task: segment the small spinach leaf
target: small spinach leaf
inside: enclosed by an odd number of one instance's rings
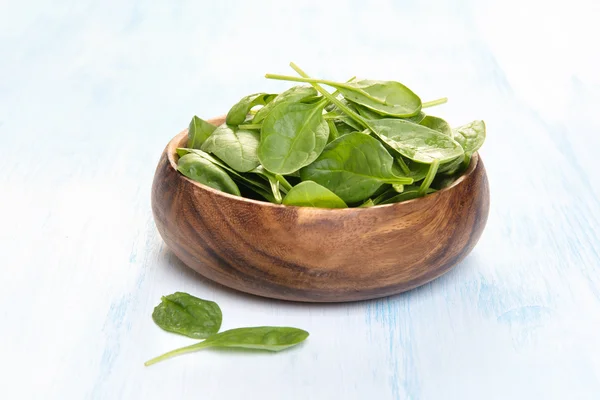
[[[188,132],[188,147],[198,149],[200,149],[203,144],[207,139],[214,131],[217,127],[215,125],[211,124],[196,116],[194,116],[191,121],[189,125]]]
[[[429,115],[424,117],[423,121],[417,122],[421,125],[437,131],[449,137],[453,137],[452,130],[450,126],[446,121],[441,118]]]
[[[315,89],[309,86],[295,86],[276,96],[272,101],[267,104],[256,113],[252,121],[253,124],[257,124],[261,123],[272,110],[277,106],[285,102],[296,103],[308,99],[314,98],[318,93]]]
[[[484,121],[480,120],[476,120],[453,130],[453,137],[463,148],[466,157],[468,161],[473,154],[481,147],[485,140],[486,136],[486,127]]]
[[[251,94],[243,98],[231,108],[226,117],[226,123],[229,125],[237,125],[241,124],[245,121],[248,114],[253,107],[259,105],[263,105],[267,104],[277,96],[273,94],[261,93]]]
[[[293,187],[286,196],[283,201],[283,205],[296,206],[301,206],[323,208],[346,208],[347,206],[345,202],[334,193],[328,189],[312,181],[304,181]]]
[[[329,135],[329,128],[327,122],[323,119],[322,112],[326,102],[320,102],[316,104],[290,103],[283,103],[275,107],[265,119],[262,125],[258,155],[261,164],[269,171],[282,175],[292,173],[309,164],[317,158],[325,146]]]
[[[222,320],[222,312],[218,305],[214,302],[198,298],[182,292],[177,292],[170,295],[163,296],[160,304],[156,306],[151,317],[158,326],[167,331],[184,335],[193,338],[200,339],[204,339],[218,332],[220,328]]]
[[[218,190],[235,195],[240,196],[240,192],[239,189],[235,183],[223,169],[202,157],[196,154],[191,153],[179,158],[177,170],[187,177],[193,180],[211,187]]]
[[[216,334],[203,341],[196,344],[171,351],[146,362],[145,365],[148,366],[172,357],[183,354],[193,352],[206,348],[239,348],[261,350],[276,352],[292,347],[304,341],[309,335],[309,333],[301,329],[289,327],[253,327],[233,329]]]
[[[235,170],[239,172],[246,172],[256,168],[259,164],[257,153],[257,149],[260,141],[259,133],[252,130],[242,130],[237,127],[221,124],[213,133],[203,145],[201,150],[214,154]]]
[[[336,194],[347,203],[353,203],[361,201],[371,196],[384,183],[412,184],[413,180],[409,178],[395,176],[392,171],[393,159],[381,143],[372,137],[359,132],[355,132],[340,137],[327,145],[319,157],[311,164],[300,171],[302,181],[311,180],[327,188]]]

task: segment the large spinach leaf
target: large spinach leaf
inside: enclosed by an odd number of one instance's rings
[[[347,203],[352,203],[361,201],[372,195],[382,184],[387,183],[410,184],[414,181],[410,178],[396,176],[392,171],[393,159],[380,142],[368,135],[357,132],[342,136],[327,145],[319,157],[311,164],[299,171],[303,181],[311,180],[329,189]]]
[[[167,331],[184,335],[193,338],[200,339],[204,339],[218,332],[220,328],[222,320],[222,313],[220,307],[214,302],[198,298],[182,292],[177,292],[170,295],[163,296],[159,305],[155,307],[152,316],[153,320],[158,326]]]
[[[322,114],[325,102],[321,101],[315,104],[293,103],[283,103],[275,107],[268,115],[262,124],[258,154],[259,161],[267,170],[281,175],[292,173],[309,164],[317,158],[325,146],[329,135],[329,127]]]

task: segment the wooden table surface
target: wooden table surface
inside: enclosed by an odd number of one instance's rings
[[[552,1],[355,1],[341,2],[225,1],[221,2],[49,1],[28,2],[9,0],[0,3],[0,398],[15,399],[595,399],[600,397],[600,158],[595,151],[600,148],[600,57],[597,49],[599,6],[594,0]],[[287,62],[294,61],[312,75],[342,80],[352,76],[400,80],[427,99],[448,96],[451,101],[435,111],[454,125],[484,118],[489,136],[481,152],[489,174],[492,201],[488,226],[473,253],[446,276],[411,292],[374,301],[330,305],[285,303],[246,295],[216,285],[189,270],[169,252],[157,232],[150,210],[150,187],[156,163],[166,142],[186,125],[194,113],[205,118],[223,113],[242,96],[255,91],[281,91],[288,84],[263,79],[264,73],[292,73]],[[301,347],[275,354],[204,351],[145,368],[144,360],[191,341],[162,331],[153,324],[150,314],[162,295],[182,290],[220,303],[224,316],[223,328],[258,325],[290,325],[310,330],[311,336]]]

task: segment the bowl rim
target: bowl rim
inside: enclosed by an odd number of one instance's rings
[[[178,145],[188,133],[188,128],[186,128],[170,140],[165,149],[170,167],[182,178],[199,188],[220,196],[236,201],[254,204],[258,206],[269,207],[280,209],[292,209],[327,210],[327,212],[347,212],[351,211],[356,212],[366,211],[376,209],[398,207],[424,200],[426,198],[431,199],[450,191],[462,184],[473,174],[479,163],[479,156],[478,151],[472,154],[470,164],[466,171],[455,181],[448,187],[422,197],[397,203],[384,204],[366,207],[328,208],[312,207],[292,206],[272,203],[267,201],[261,201],[231,194],[221,191],[195,181],[186,177],[177,170],[177,163],[175,157],[177,154],[177,149],[182,147]],[[220,122],[216,125],[220,125],[226,116],[221,116],[206,120],[211,123]]]

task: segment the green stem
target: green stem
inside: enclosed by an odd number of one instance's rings
[[[330,141],[332,141],[338,138],[339,137],[339,133],[335,124],[332,119],[327,119],[327,123],[329,127],[329,135],[331,139]]]
[[[210,347],[210,344],[205,346],[204,342],[199,342],[199,343],[173,350],[152,359],[144,363],[145,366],[149,366],[159,362],[179,355],[197,351],[201,349],[206,347]]]
[[[312,86],[331,102],[337,106],[341,110],[358,123],[363,127],[371,129],[368,123],[359,115],[350,109],[344,104],[336,98],[334,97],[321,86],[316,83],[311,83]],[[290,65],[298,74],[304,77],[309,76],[295,64],[291,61]]]
[[[279,182],[276,178],[272,177],[269,177],[269,181],[270,185],[275,201],[276,204],[281,204],[282,202],[282,198],[281,193],[279,187]]]
[[[409,175],[410,174],[410,170],[408,166],[402,157],[396,157],[396,161],[397,161],[400,167],[405,175]]]
[[[277,174],[275,176],[277,180],[278,180],[283,191],[287,193],[288,192],[292,189],[292,185],[286,180],[284,176]]]
[[[300,82],[315,84],[325,84],[337,88],[343,88],[357,92],[375,102],[384,105],[388,105],[386,102],[371,95],[367,92],[361,89],[347,84],[347,83],[331,81],[332,80],[317,79],[306,77],[298,78],[298,77],[275,74],[266,74],[266,78],[271,79]]]
[[[441,98],[434,100],[422,103],[422,108],[426,108],[435,106],[443,104],[447,102],[449,100],[445,97],[443,98]]]
[[[421,196],[425,195],[435,177],[436,174],[440,163],[438,159],[435,159],[430,166],[430,167],[425,178],[420,187],[418,191],[419,196]]]
[[[252,130],[258,130],[262,128],[262,124],[242,124],[238,126],[239,129]]]

